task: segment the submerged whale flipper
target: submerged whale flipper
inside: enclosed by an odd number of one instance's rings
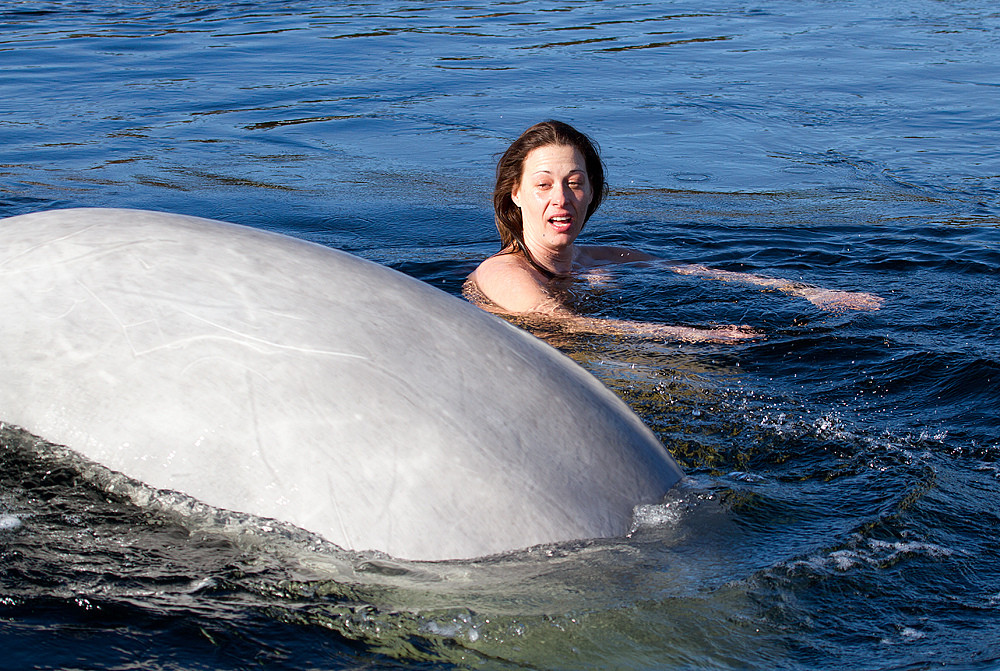
[[[377,550],[408,559],[470,558],[554,541],[621,535],[628,531],[634,504],[658,500],[682,475],[656,438],[618,398],[570,360],[528,334],[446,293],[395,271],[336,250],[257,229],[186,216],[135,210],[77,209],[28,214],[0,221],[0,421],[17,425],[153,487],[181,491],[212,506],[285,521],[318,534],[348,550]]]

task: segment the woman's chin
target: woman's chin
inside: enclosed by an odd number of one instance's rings
[[[547,223],[545,230],[547,239],[553,242],[558,241],[565,244],[571,244],[578,236],[580,232],[580,227],[572,224],[571,225],[555,224]]]

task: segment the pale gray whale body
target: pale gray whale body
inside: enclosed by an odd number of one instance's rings
[[[626,534],[635,504],[657,501],[681,476],[680,469],[638,417],[597,380],[554,349],[509,324],[431,286],[387,268],[323,246],[251,228],[187,216],[134,210],[78,209],[23,215],[0,221],[0,421],[16,425],[152,487],[179,491],[215,507],[280,520],[311,531],[348,550],[378,550],[400,558],[426,560],[477,557],[549,542]]]

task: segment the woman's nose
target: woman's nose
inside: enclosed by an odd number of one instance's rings
[[[554,204],[561,205],[565,205],[567,196],[565,187],[559,184],[556,184],[551,191],[551,199]]]

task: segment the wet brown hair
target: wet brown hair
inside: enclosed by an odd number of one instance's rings
[[[501,240],[501,253],[519,253],[524,255],[533,265],[547,276],[552,277],[552,273],[541,267],[533,260],[524,242],[521,210],[514,204],[511,194],[515,186],[519,184],[523,174],[523,167],[527,155],[536,148],[553,145],[575,147],[583,157],[588,177],[593,191],[593,195],[584,219],[584,224],[600,205],[607,193],[603,163],[598,152],[598,147],[588,136],[562,121],[549,120],[538,123],[525,130],[508,148],[498,161],[496,172],[496,182],[493,197],[496,224]]]

